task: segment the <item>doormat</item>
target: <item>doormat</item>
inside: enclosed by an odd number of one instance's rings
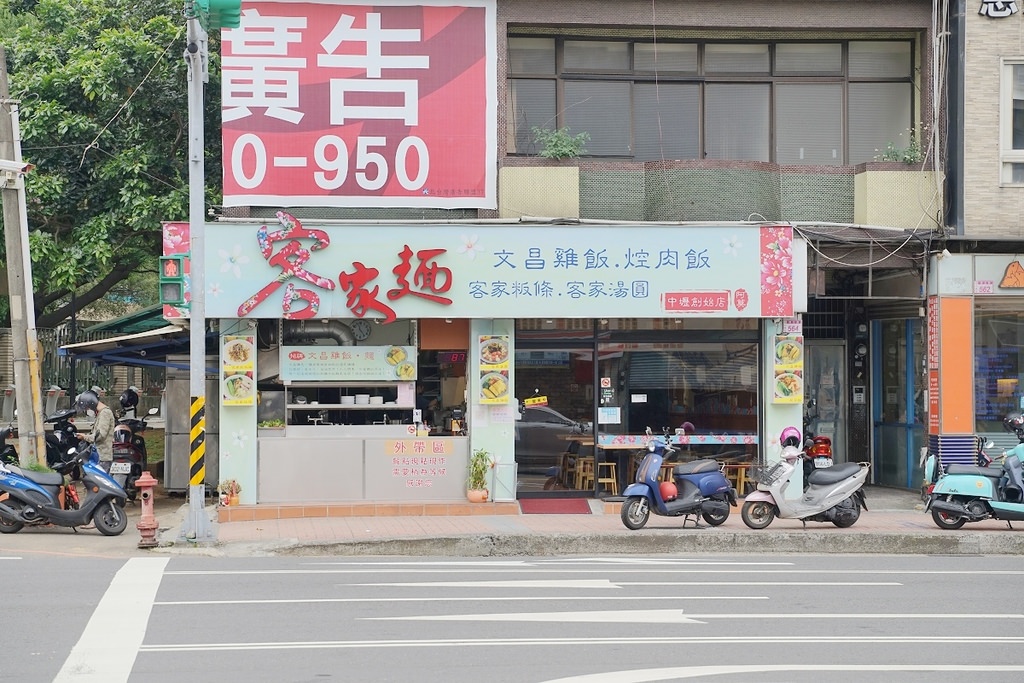
[[[522,514],[592,514],[588,499],[582,498],[554,498],[550,499],[538,498],[519,499],[519,502]]]

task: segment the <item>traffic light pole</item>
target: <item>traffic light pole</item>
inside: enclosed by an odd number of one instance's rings
[[[213,540],[210,520],[205,510],[205,414],[206,344],[204,248],[205,217],[204,112],[204,87],[208,74],[208,45],[207,34],[196,17],[187,17],[187,41],[184,56],[188,69],[189,171],[190,275],[190,405],[189,512],[181,530],[185,539],[199,543]]]

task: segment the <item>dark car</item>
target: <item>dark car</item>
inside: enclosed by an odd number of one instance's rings
[[[529,406],[522,410],[521,419],[516,421],[515,453],[519,471],[524,473],[543,474],[560,465],[562,454],[569,450],[575,451],[579,445],[573,441],[571,437],[590,433],[590,424],[576,421],[566,417],[554,409],[544,406]]]

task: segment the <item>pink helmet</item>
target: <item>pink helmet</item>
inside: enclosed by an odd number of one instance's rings
[[[802,435],[800,430],[793,426],[788,426],[781,431],[780,438],[780,444],[784,447],[790,446],[795,447],[799,447],[802,439]]]

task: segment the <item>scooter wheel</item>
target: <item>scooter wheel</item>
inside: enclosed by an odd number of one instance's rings
[[[109,498],[100,504],[93,516],[93,522],[102,535],[109,536],[115,536],[121,534],[127,527],[128,521],[126,512],[121,506],[117,504],[113,498]]]
[[[725,501],[727,505],[723,513],[716,514],[706,510],[702,511],[701,516],[706,523],[712,526],[718,526],[723,524],[728,518],[730,514],[730,508],[727,501]]]
[[[932,519],[937,526],[942,529],[955,530],[962,528],[965,524],[967,520],[963,517],[933,509],[931,512]]]
[[[0,533],[9,534],[18,533],[25,525],[21,522],[12,522],[5,518],[0,517]]]
[[[765,501],[751,501],[745,502],[741,510],[741,517],[744,523],[751,529],[763,529],[769,526],[776,516],[775,506]]]
[[[650,516],[650,510],[648,502],[646,498],[639,496],[632,496],[623,502],[621,510],[621,519],[625,527],[631,530],[638,530],[645,526]]]

